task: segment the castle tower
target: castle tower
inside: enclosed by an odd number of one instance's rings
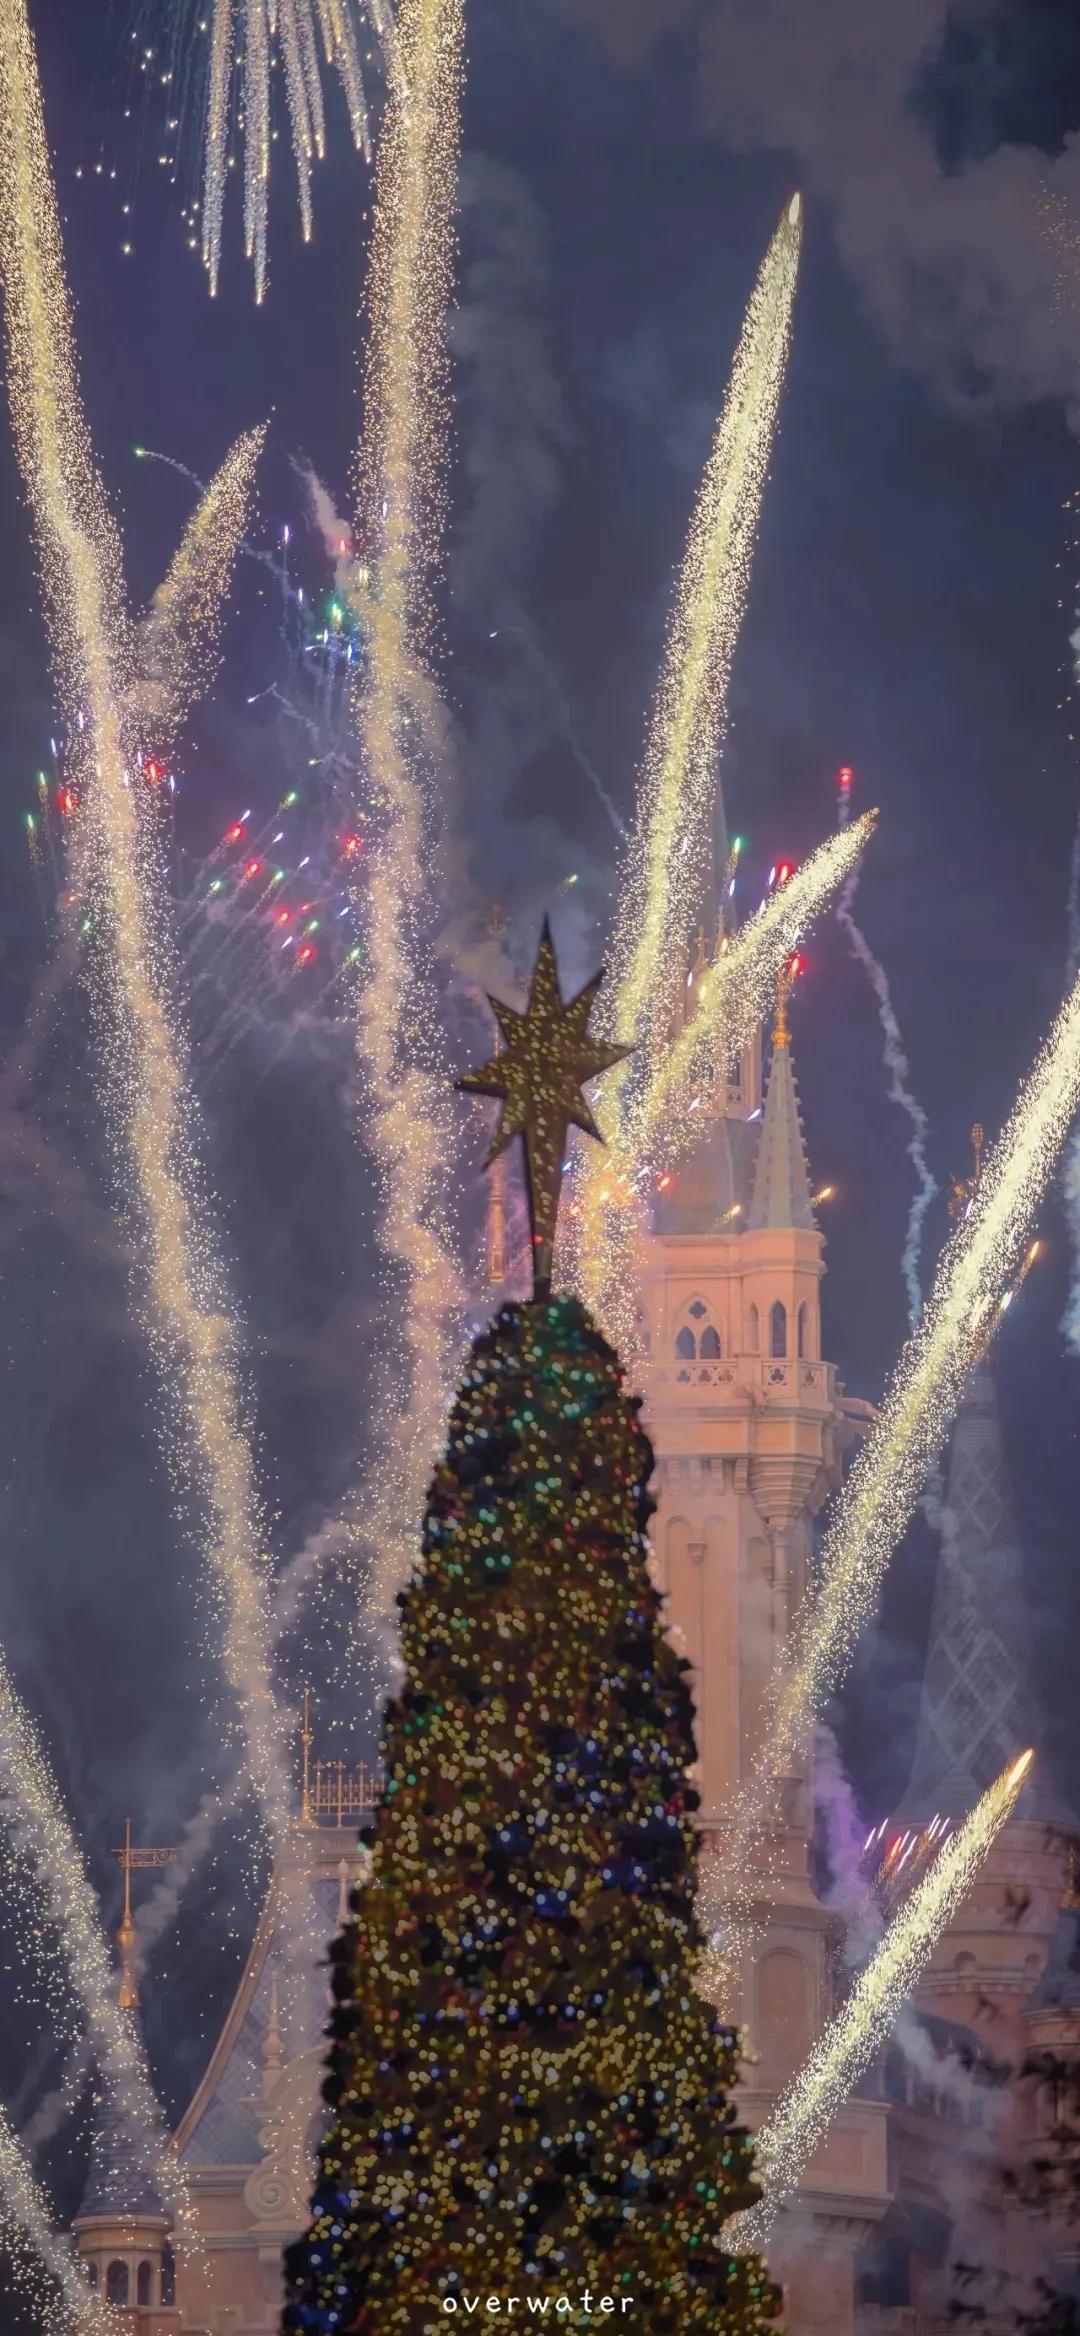
[[[956,1418],[941,1515],[941,1544],[913,1772],[897,1821],[909,1825],[927,1823],[936,1812],[956,1820],[966,1815],[1007,1763],[1030,1745],[1039,1756],[1012,1819],[999,1837],[962,1912],[943,1939],[923,1991],[937,2009],[950,1999],[960,2018],[970,2018],[957,1999],[977,1997],[993,2002],[998,2020],[1014,2025],[1048,1958],[1067,1875],[1075,1820],[1054,1789],[1042,1747],[1043,1733],[1032,1678],[1032,1652],[1022,1552],[1002,1431],[995,1364],[990,1353],[972,1371]],[[1023,1896],[1023,1919],[1008,1920],[1007,1910]]]
[[[1068,2037],[1074,2056],[1080,2051],[1079,2000],[1066,1964],[1075,1926],[1070,1885],[1077,1827],[1048,1770],[1033,1679],[1023,1557],[1002,1430],[993,1353],[982,1358],[969,1377],[954,1429],[940,1520],[941,1542],[913,1772],[897,1823],[923,1826],[937,1813],[959,1821],[1018,1752],[1034,1745],[1038,1758],[1011,1820],[997,1838],[957,1916],[940,1941],[916,1997],[919,2011],[950,2038],[964,2032],[994,2065],[1011,2069],[1015,2081],[993,2096],[987,2132],[955,2130],[931,2184],[913,2151],[902,2183],[925,2214],[932,2208],[948,2232],[928,2264],[913,2250],[910,2287],[930,2316],[943,2305],[950,2255],[981,2264],[988,2276],[1024,2281],[1045,2266],[1047,2235],[1002,2188],[1000,2166],[1009,2160],[1020,2172],[1037,2140],[1043,2104],[1022,2074],[1030,2052],[1051,2049]]]
[[[116,2327],[135,2336],[177,2336],[182,2324],[177,2310],[170,2216],[133,2145],[129,2125],[106,2091],[99,2102],[86,2187],[73,2230],[77,2253],[90,2285],[115,2311]],[[122,2016],[136,2025],[140,2018],[131,1891],[131,1875],[137,1864],[164,1862],[173,1852],[133,1850],[130,1818],[126,1825],[124,1850],[118,1853],[124,1874],[123,1915],[117,1936],[120,1964],[118,2000]]]
[[[377,1800],[378,1780],[363,1764],[311,1759],[312,1731],[305,1697],[301,1810],[271,1881],[265,1905],[233,2002],[200,2084],[176,2131],[175,2146],[190,2187],[194,2215],[202,2240],[201,2256],[181,2265],[179,2297],[182,2336],[277,2336],[282,2306],[282,2251],[306,2226],[316,2150],[325,2118],[321,2095],[331,1994],[324,1948],[347,1918],[349,1894],[364,1865],[356,1836]],[[297,1935],[310,1937],[315,1963],[297,1972]]]
[[[712,1098],[702,1140],[656,1201],[643,1283],[647,1355],[647,1416],[657,1455],[655,1561],[673,1635],[693,1667],[704,1854],[722,1852],[726,1811],[753,1764],[762,1729],[765,1689],[808,1581],[814,1514],[840,1480],[843,1450],[854,1430],[833,1366],[821,1357],[820,1304],[824,1244],[814,1217],[786,1008],[781,996],[764,1107],[756,1099],[751,1058],[741,1094],[722,1086]],[[744,1974],[741,2004],[723,2007],[741,2020],[749,2056],[743,2088],[747,2119],[758,2124],[831,2015],[831,1919],[812,1889],[810,1779],[805,1765],[785,1781],[769,1904],[762,1908],[762,1935]],[[770,2249],[770,2260],[789,2284],[788,2326],[796,2336],[841,2336],[854,2325],[853,2256],[887,2204],[883,2105],[856,2099],[841,2113],[811,2168],[799,2207]]]
[[[176,2308],[175,2275],[171,2243],[171,2220],[155,2188],[133,2150],[124,2118],[106,2095],[99,2108],[86,2187],[73,2228],[77,2253],[90,2285],[115,2311],[115,2326],[133,2336],[178,2336],[182,2321]]]

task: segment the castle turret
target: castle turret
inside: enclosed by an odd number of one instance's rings
[[[101,2079],[104,2088],[98,2101],[88,2175],[81,2205],[73,2226],[76,2249],[91,2286],[115,2309],[117,2328],[136,2336],[175,2336],[180,2329],[171,2238],[172,2221],[134,2143],[129,2122]],[[120,1965],[118,1999],[122,2018],[137,2026],[140,2014],[131,1888],[132,1873],[137,1867],[166,1862],[174,1853],[167,1849],[133,1849],[131,1819],[126,1820],[124,1849],[117,1853],[124,1875],[123,1915],[117,1935]]]
[[[655,1564],[674,1637],[693,1667],[701,1820],[708,1855],[722,1855],[726,1815],[753,1766],[763,1726],[765,1693],[808,1579],[814,1514],[840,1479],[842,1450],[851,1432],[833,1367],[821,1359],[820,1300],[824,1244],[814,1219],[785,998],[781,998],[764,1107],[718,1082],[698,1115],[707,1120],[694,1150],[656,1199],[644,1278],[648,1419],[658,1459]],[[751,2123],[760,2121],[831,2015],[831,1919],[812,1888],[810,1782],[805,1767],[784,1781],[784,1811],[772,1849],[759,1938],[742,1974],[741,2000],[723,2007],[744,2023],[749,2056],[743,2100]],[[885,2208],[884,2115],[879,2103],[855,2102],[844,2110],[807,2185],[801,2210],[771,2252],[790,2284],[790,2327],[841,2332],[852,2327],[851,2252]]]
[[[967,1814],[1002,1768],[1031,1745],[1037,1760],[1012,1817],[995,1841],[958,1915],[938,1943],[916,1999],[924,2012],[968,2025],[992,2060],[1019,2076],[1030,2054],[1080,2031],[1066,1962],[1075,1922],[1069,1886],[1076,1822],[1057,1793],[1046,1758],[1034,1685],[1024,1566],[1001,1423],[995,1364],[987,1354],[972,1371],[956,1420],[941,1512],[941,1546],[913,1774],[898,1822],[927,1823],[936,1812],[955,1820]],[[958,2218],[961,2251],[998,2272],[1023,2279],[1042,2248],[1014,2195],[1003,2200],[985,2183],[981,2217],[970,2201],[980,2190],[971,2177],[985,2150],[977,2135],[954,2140],[954,2165],[941,2199]],[[1020,2169],[1037,2133],[1041,2108],[1029,2085],[1015,2082],[998,2105],[994,2129],[996,2155]]]
[[[966,1815],[1001,1770],[1029,1745],[1040,1747],[1041,1730],[1032,1680],[1032,1650],[1021,1546],[1004,1446],[994,1360],[988,1354],[973,1369],[960,1405],[953,1436],[940,1519],[941,1540],[913,1771],[899,1818],[909,1824],[928,1821],[936,1813],[956,1819]],[[1044,1759],[1039,1758],[1022,1796],[1019,1815],[1064,1820],[1067,1815],[1054,1795]]]
[[[131,2140],[130,2126],[107,2091],[98,2104],[88,2177],[80,2209],[73,2226],[77,2253],[92,2288],[115,2309],[115,2326],[133,2336],[175,2336],[182,2324],[177,2310],[170,2217]],[[135,2021],[138,2012],[129,2009],[124,2016]]]

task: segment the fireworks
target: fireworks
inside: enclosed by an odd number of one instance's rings
[[[139,2033],[119,2008],[110,1951],[102,1930],[97,1901],[32,1722],[14,1688],[5,1661],[0,1654],[0,1760],[7,1783],[5,1820],[19,1849],[26,1854],[36,1878],[45,1915],[62,1942],[84,2010],[90,2050],[100,2066],[104,2083],[132,2139],[139,2160],[187,2227],[188,2197],[146,2073]]]
[[[163,892],[153,822],[142,816],[124,727],[131,701],[132,654],[121,580],[119,543],[93,462],[78,387],[71,318],[34,53],[24,0],[0,0],[0,246],[9,351],[9,386],[16,442],[41,550],[57,677],[71,740],[81,743],[79,866],[93,939],[92,994],[101,1030],[116,1149],[129,1159],[147,1233],[149,1298],[146,1327],[167,1387],[179,1390],[179,1417],[166,1425],[178,1474],[184,1466],[187,1429],[196,1453],[196,1474],[210,1513],[209,1556],[224,1608],[223,1663],[241,1712],[247,1763],[267,1831],[282,1842],[290,1816],[287,1766],[270,1679],[263,1592],[264,1548],[250,1447],[237,1386],[233,1332],[207,1227],[198,1167],[188,1138],[193,1109],[167,1001],[173,966],[158,906]]]
[[[463,40],[463,0],[405,0],[396,22],[401,77],[391,93],[380,149],[372,256],[365,423],[358,482],[364,561],[352,573],[368,626],[368,668],[356,685],[356,713],[378,832],[363,881],[369,961],[359,994],[357,1052],[369,1104],[366,1127],[381,1185],[380,1237],[387,1263],[388,1322],[400,1317],[400,1343],[384,1408],[397,1421],[392,1444],[378,1460],[369,1538],[375,1555],[374,1613],[388,1609],[416,1534],[451,1375],[447,1331],[459,1295],[449,1235],[443,1216],[452,1123],[425,960],[424,926],[432,842],[431,767],[440,745],[438,708],[423,662],[430,638],[429,584],[438,540],[446,398],[445,317],[451,279]]]
[[[0,2228],[6,2263],[17,2291],[26,2288],[35,2311],[35,2324],[45,2336],[70,2336],[70,2331],[85,2332],[85,2336],[106,2336],[114,2321],[102,2298],[92,2290],[68,2245],[54,2234],[52,2210],[36,2183],[28,2158],[6,2116],[0,2108]],[[42,2287],[40,2264],[56,2283],[50,2292]],[[30,2243],[34,2260],[25,2261],[20,2241]]]
[[[700,1125],[694,1109],[750,1041],[766,1013],[783,968],[802,935],[855,866],[875,826],[877,814],[870,810],[817,850],[788,881],[771,892],[758,912],[726,943],[695,984],[695,1004],[687,1025],[638,1093],[622,1092],[622,1123],[609,1132],[607,1153],[581,1161],[576,1186],[576,1271],[589,1303],[624,1352],[632,1352],[635,1336],[636,1255],[645,1231],[644,1201],[648,1185],[661,1169],[666,1172],[691,1144]],[[609,1097],[619,1073],[606,1083]]]
[[[1019,1262],[1021,1247],[1080,1100],[1080,985],[1077,981],[1017,1101],[1009,1122],[973,1190],[944,1253],[920,1324],[904,1351],[875,1426],[854,1463],[825,1534],[820,1557],[820,1589],[795,1622],[786,1662],[775,1688],[756,1771],[735,1804],[731,1833],[711,1886],[723,1903],[712,1910],[729,1934],[714,1942],[717,1987],[729,1985],[736,1940],[753,1926],[753,1901],[761,1886],[760,1862],[780,1778],[798,1769],[813,1720],[844,1678],[861,1631],[874,1612],[886,1566],[913,1510],[921,1484],[944,1443],[967,1377],[992,1327],[1001,1297]]]
[[[748,591],[754,544],[785,371],[802,233],[801,203],[797,195],[779,223],[751,297],[719,426],[694,513],[644,754],[637,817],[617,918],[614,955],[618,994],[612,1010],[613,1027],[620,1038],[654,1048],[665,1040],[678,970],[697,912],[719,748],[724,734],[727,689]]]
[[[783,968],[807,930],[857,864],[875,828],[878,815],[872,808],[817,850],[783,885],[771,891],[760,909],[726,944],[695,985],[695,1008],[685,1028],[659,1064],[629,1122],[629,1140],[636,1162],[662,1144],[665,1160],[678,1157],[694,1137],[687,1116],[695,1095],[722,1076],[748,1045],[767,1014]]]
[[[952,1831],[952,1821],[937,1814],[924,1827],[910,1827],[894,1833],[891,1839],[886,1840],[888,1821],[884,1820],[869,1836],[864,1849],[864,1864],[869,1870],[869,1894],[883,1912],[893,1912],[904,1896],[911,1890],[943,1848]]]
[[[117,730],[106,641],[125,642],[119,575],[119,546],[91,460],[79,403],[55,201],[50,176],[33,46],[24,0],[2,0],[0,7],[0,262],[4,278],[10,392],[19,451],[36,516],[48,606],[55,637],[68,643],[62,676],[70,704],[84,696],[97,716],[87,728],[88,750],[103,763],[116,751]],[[183,2209],[183,2192],[175,2162],[168,2159],[139,2044],[115,2004],[112,1969],[94,1898],[37,1739],[4,1670],[0,1667],[0,1722],[16,1832],[31,1854],[51,1913],[70,1958],[97,2056],[148,2164],[152,2165],[165,2195]]]
[[[171,739],[212,678],[215,635],[249,510],[255,473],[266,435],[264,426],[243,434],[202,496],[166,577],[156,592],[136,640],[132,722],[138,733],[150,737],[158,754]]]
[[[234,72],[242,71],[242,110],[244,130],[244,216],[246,253],[254,268],[256,300],[261,302],[266,290],[273,70],[279,54],[284,72],[304,241],[312,236],[311,168],[325,151],[321,48],[325,62],[335,70],[344,90],[354,143],[370,162],[371,144],[361,49],[362,21],[366,19],[378,37],[388,63],[394,50],[389,0],[212,0],[203,213],[202,250],[213,294],[218,288],[229,155],[230,103]]]
[[[726,2225],[724,2241],[739,2253],[758,2251],[781,2204],[796,2188],[807,2163],[845,2097],[890,2032],[900,2008],[922,1974],[937,1941],[963,1901],[996,1836],[1014,1806],[1034,1754],[1028,1751],[1003,1773],[937,1857],[930,1872],[907,1899],[834,2022],[819,2039],[805,2065],[780,2098],[773,2113],[756,2137],[756,2170],[764,2191],[759,2204]]]

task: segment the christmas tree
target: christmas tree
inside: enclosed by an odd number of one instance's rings
[[[334,2330],[424,2336],[468,2317],[555,2318],[576,2328],[603,2316],[658,2336],[701,2330],[756,2336],[777,2305],[759,2262],[726,2254],[720,2227],[755,2197],[750,2146],[727,2099],[736,2074],[736,2043],[698,1992],[692,1711],[684,1663],[665,1637],[646,1547],[653,1455],[616,1357],[575,1297],[550,1295],[552,1147],[560,1156],[568,1119],[588,1114],[576,1084],[612,1058],[585,1037],[588,1005],[562,1006],[547,933],[526,1017],[500,1012],[508,1052],[473,1080],[498,1077],[509,1118],[533,1135],[536,1099],[510,1057],[547,1064],[545,1151],[532,1147],[530,1191],[539,1288],[532,1302],[508,1306],[474,1344],[430,1495],[420,1568],[400,1600],[404,1683],[384,1719],[384,1794],[370,1838],[371,1870],[333,1952],[335,2009],[326,2097],[334,2120],[323,2146],[310,2232],[288,2255],[288,2336]],[[550,1028],[542,1043],[533,1021],[546,992]]]

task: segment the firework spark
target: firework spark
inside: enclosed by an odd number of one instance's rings
[[[167,747],[213,677],[216,639],[226,595],[248,519],[256,469],[266,438],[265,426],[244,433],[202,495],[167,574],[155,594],[137,636],[134,649],[136,676],[130,717],[136,734],[151,740],[157,754]]]
[[[701,1124],[694,1112],[695,1101],[715,1086],[761,1026],[785,962],[840,885],[849,877],[875,827],[877,814],[871,810],[819,848],[725,945],[697,982],[690,1021],[638,1093],[624,1089],[617,1100],[614,1126],[609,1115],[614,1073],[600,1099],[599,1114],[607,1140],[604,1154],[579,1157],[574,1200],[574,1271],[586,1300],[623,1352],[633,1353],[636,1340],[637,1259],[646,1228],[645,1197],[658,1171],[667,1171],[692,1144]]]
[[[636,1165],[662,1154],[665,1161],[681,1156],[696,1133],[687,1112],[695,1094],[718,1077],[720,1056],[725,1075],[760,1027],[776,994],[777,983],[786,962],[857,864],[876,827],[878,812],[872,809],[820,846],[729,940],[695,985],[695,1006],[688,1024],[657,1066],[640,1101],[628,1116],[628,1146]]]
[[[625,1042],[654,1049],[668,1036],[682,956],[696,919],[731,667],[745,609],[755,540],[786,366],[802,232],[802,203],[797,195],[780,220],[750,300],[712,453],[700,489],[669,629],[663,668],[646,741],[635,826],[620,896],[615,936],[612,1022]]]
[[[189,1434],[211,1523],[207,1547],[224,1609],[223,1660],[240,1711],[247,1763],[266,1830],[274,1842],[284,1842],[291,1812],[288,1766],[270,1675],[264,1591],[263,1533],[249,1439],[237,1383],[234,1333],[209,1232],[199,1171],[190,1143],[191,1099],[168,1001],[174,968],[159,905],[163,895],[154,822],[142,819],[124,724],[133,686],[131,633],[124,602],[119,541],[93,461],[78,384],[69,296],[26,0],[0,0],[0,263],[4,280],[9,386],[16,445],[39,541],[57,681],[71,739],[81,741],[82,838],[78,854],[92,925],[91,992],[102,1033],[114,1144],[128,1160],[147,1233],[149,1295],[145,1326],[166,1386],[180,1390],[179,1418],[165,1423],[177,1472],[184,1468]]]
[[[256,301],[264,299],[267,278],[269,189],[272,136],[272,78],[279,55],[284,72],[303,237],[309,242],[312,228],[311,165],[325,155],[325,138],[320,41],[325,62],[336,71],[344,92],[355,146],[371,162],[371,141],[361,53],[362,23],[366,19],[379,39],[388,67],[395,52],[389,0],[212,0],[202,235],[203,258],[214,295],[219,283],[225,198],[229,169],[230,106],[234,74],[242,73],[242,114],[244,130],[244,212],[246,253],[254,268]]]
[[[117,538],[92,464],[79,402],[57,212],[49,167],[35,54],[24,0],[0,3],[0,266],[4,278],[9,386],[19,454],[33,504],[53,639],[67,643],[60,658],[69,703],[90,702],[101,718],[89,731],[88,750],[105,758],[113,749],[115,726],[105,645],[109,637],[125,642]],[[187,2206],[178,2168],[168,2152],[137,2037],[116,2006],[112,1966],[95,1899],[35,1733],[0,1663],[0,1730],[10,1788],[9,1822],[33,1861],[49,1912],[70,1959],[101,2068],[144,2158],[183,2218]]]
[[[35,1876],[42,1910],[62,1943],[84,2012],[90,2049],[115,2108],[132,2137],[138,2157],[188,2231],[189,2211],[186,2189],[147,2074],[139,2032],[119,2008],[111,1953],[102,1929],[98,1904],[37,1734],[0,1653],[0,1761],[5,1779],[4,1822]]]
[[[937,1941],[964,1900],[996,1836],[1013,1809],[1034,1755],[1029,1750],[1001,1775],[938,1856],[930,1872],[914,1890],[891,1925],[870,1963],[858,1978],[841,2012],[819,2039],[805,2065],[782,2094],[773,2113],[756,2137],[755,2159],[764,2194],[757,2206],[732,2220],[725,2228],[724,2243],[737,2252],[758,2251],[779,2208],[795,2189],[810,2158],[857,2079],[890,2033],[899,2010],[926,1967]]]
[[[47,2336],[69,2336],[69,2331],[85,2332],[85,2336],[106,2336],[114,2323],[103,2298],[90,2288],[71,2248],[55,2234],[53,2210],[35,2180],[27,2154],[0,2107],[0,2226],[7,2262],[17,2289],[25,2289],[35,2311],[35,2324]],[[43,2267],[53,2283],[46,2290],[40,2276]],[[24,2254],[25,2246],[33,2252],[29,2261]]]
[[[378,834],[355,895],[366,921],[367,963],[358,1001],[357,1053],[369,1104],[366,1129],[381,1184],[380,1238],[387,1263],[388,1322],[400,1319],[397,1422],[392,1445],[378,1459],[370,1525],[375,1562],[373,1612],[386,1614],[419,1525],[423,1495],[449,1387],[448,1331],[460,1294],[443,1210],[453,1134],[426,962],[424,933],[436,803],[431,781],[440,748],[435,693],[425,668],[431,634],[430,585],[439,539],[447,397],[445,320],[451,283],[463,44],[463,0],[405,0],[396,20],[401,82],[392,89],[380,145],[372,255],[364,436],[358,466],[359,539],[366,558],[354,564],[351,591],[364,610],[369,659],[356,684],[355,708]]]
[[[844,1678],[861,1631],[874,1612],[885,1569],[912,1513],[922,1483],[943,1445],[967,1379],[1020,1259],[1022,1245],[1080,1102],[1080,981],[1074,986],[946,1247],[920,1324],[904,1351],[878,1418],[851,1471],[825,1534],[820,1557],[820,1589],[796,1620],[784,1665],[774,1685],[756,1770],[736,1801],[723,1859],[717,1860],[709,1890],[710,1918],[720,1926],[714,1952],[717,1989],[729,1989],[737,1941],[751,1931],[779,1778],[798,1770],[813,1721]]]

